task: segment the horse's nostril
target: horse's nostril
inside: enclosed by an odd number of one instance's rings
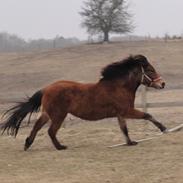
[[[165,86],[165,82],[162,83],[162,88],[166,87]]]

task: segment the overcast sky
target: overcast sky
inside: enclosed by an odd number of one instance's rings
[[[81,18],[78,13],[81,9],[84,0],[0,0],[0,32],[6,31],[10,33],[15,33],[22,37],[27,39],[32,38],[52,38],[58,35],[66,37],[77,37],[81,39],[87,39],[87,35],[84,29],[80,28]],[[126,0],[130,6],[129,10],[134,14],[133,20],[136,27],[133,34],[138,35],[144,35],[161,36],[167,33],[172,34],[183,34],[183,0]]]

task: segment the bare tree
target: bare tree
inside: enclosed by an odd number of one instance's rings
[[[103,41],[109,41],[109,33],[118,33],[118,34],[130,32],[132,31],[133,27],[131,20],[131,15],[128,13],[127,8],[128,8],[124,0],[87,0],[84,2],[84,6],[81,11],[80,14],[83,18],[82,26],[86,28],[88,33],[90,34],[94,34],[103,33]]]

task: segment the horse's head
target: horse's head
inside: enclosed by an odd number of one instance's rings
[[[141,84],[145,85],[149,87],[153,87],[159,89],[160,89],[164,88],[165,84],[165,82],[164,81],[156,71],[153,66],[149,63],[146,57],[142,55],[136,55],[134,56],[130,56],[126,58],[121,61],[117,62],[115,62],[106,66],[102,71],[101,73],[102,75],[102,80],[108,80],[121,79],[124,81],[128,82],[130,81],[126,77],[131,78],[131,81],[137,81],[131,85],[136,85],[134,86]],[[129,83],[127,84],[130,85]]]
[[[149,63],[146,57],[142,55],[138,55],[134,56],[134,58],[136,61],[137,59],[140,64],[141,80],[141,84],[146,85],[144,86],[152,87],[158,89],[163,89],[165,86],[165,82],[162,78],[156,71],[153,66]]]

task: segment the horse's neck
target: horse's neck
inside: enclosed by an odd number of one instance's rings
[[[125,78],[119,78],[111,80],[100,80],[99,83],[104,84],[106,86],[113,88],[118,88],[120,90],[124,90],[125,88],[125,90],[133,95],[135,95],[136,92],[140,84],[140,82],[136,79],[138,78],[123,77]]]
[[[140,82],[138,76],[132,76],[130,77],[122,78],[121,81],[122,85],[123,83],[123,87],[125,87],[129,92],[134,93],[134,96],[136,92],[139,86],[140,86]]]

